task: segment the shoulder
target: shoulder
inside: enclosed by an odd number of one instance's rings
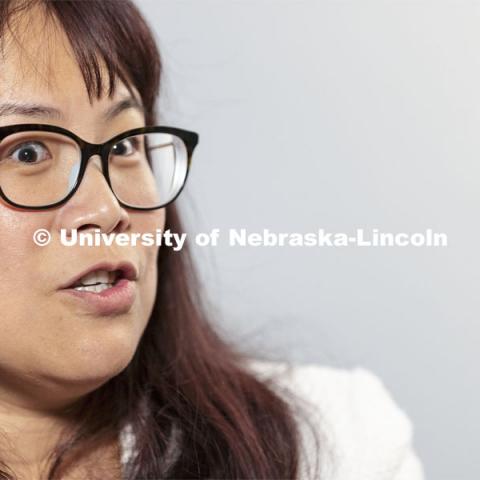
[[[288,400],[293,401],[294,411],[297,415],[302,439],[301,479],[318,478],[329,480],[416,480],[424,480],[423,468],[413,448],[413,426],[408,416],[396,403],[380,378],[366,368],[358,367],[347,369],[311,364],[296,365],[262,360],[251,360],[247,366],[257,378],[265,380]]]

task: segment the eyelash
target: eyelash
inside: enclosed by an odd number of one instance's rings
[[[123,139],[118,143],[117,143],[112,147],[112,151],[116,145],[118,145],[122,142],[123,142],[127,140],[132,143],[132,147],[136,150],[134,151],[138,151],[140,143],[138,137],[130,137]]]
[[[23,142],[16,145],[9,150],[8,157],[11,158],[13,157],[13,153],[26,147],[27,146],[35,145],[39,145],[45,150],[43,151],[49,152],[48,148],[41,142],[32,140],[24,142]],[[27,163],[37,164],[41,162],[23,162],[17,159],[13,159],[16,161],[20,163],[24,163],[29,164]],[[49,156],[50,158],[50,153]]]

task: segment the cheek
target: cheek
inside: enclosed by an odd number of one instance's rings
[[[10,295],[17,297],[24,297],[28,298],[31,293],[35,275],[37,277],[46,266],[42,261],[46,252],[42,248],[48,250],[48,247],[41,247],[35,244],[33,240],[34,232],[41,228],[49,229],[52,221],[43,213],[19,211],[0,205],[0,255],[2,267],[0,271],[0,290],[8,289]]]
[[[140,287],[141,312],[142,310],[141,316],[144,320],[144,324],[142,326],[142,330],[145,328],[154,306],[157,288],[157,267],[156,263],[157,255],[152,249],[146,256],[146,267],[144,271],[143,281]],[[155,247],[157,251],[158,253],[158,247]]]
[[[160,247],[155,246],[138,246],[137,248],[142,249],[142,279],[140,291],[141,293],[141,308],[143,312],[143,316],[146,320],[143,328],[145,327],[154,305],[157,287],[157,263]],[[152,212],[148,215],[132,218],[131,231],[137,233],[154,233],[159,229],[163,230],[166,222],[166,216],[165,209]]]
[[[2,312],[0,319],[0,329],[3,338],[8,338],[9,342],[0,350],[0,364],[11,362],[18,366],[22,364],[23,359],[27,358],[35,345],[43,346],[42,318],[51,312],[45,312],[45,298],[42,291],[45,281],[43,277],[50,263],[44,261],[49,247],[40,247],[33,242],[33,234],[37,229],[44,228],[49,229],[49,217],[43,213],[19,211],[6,207],[0,203],[0,308]]]

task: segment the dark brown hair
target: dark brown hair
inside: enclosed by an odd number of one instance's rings
[[[60,443],[52,454],[48,479],[58,478],[86,447],[104,438],[111,438],[129,423],[133,428],[137,451],[125,469],[124,478],[128,480],[169,478],[196,479],[205,478],[294,479],[298,474],[300,436],[292,406],[266,382],[258,379],[244,366],[249,355],[220,336],[208,320],[204,298],[187,246],[179,252],[161,246],[158,261],[158,287],[153,311],[132,361],[122,372],[88,395],[78,408],[78,423],[73,433]],[[77,61],[80,67],[90,99],[101,96],[102,88],[99,60],[104,61],[108,71],[109,94],[113,94],[115,77],[137,88],[146,109],[146,125],[156,124],[155,109],[160,87],[162,65],[157,46],[151,31],[136,6],[127,0],[63,1],[41,0],[2,0],[0,4],[0,36],[15,14],[27,11],[34,3],[43,6],[48,17],[57,20],[69,38]],[[166,214],[166,228],[179,233],[184,232],[176,207],[169,204]],[[166,453],[175,430],[177,455],[172,460]],[[11,479],[11,473],[0,469],[0,478]]]

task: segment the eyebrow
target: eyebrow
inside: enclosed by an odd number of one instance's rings
[[[58,120],[64,120],[65,117],[61,110],[50,106],[30,103],[10,102],[0,103],[0,117],[14,115],[18,115],[39,118],[48,118]],[[110,107],[102,114],[102,119],[106,121],[111,120],[125,110],[132,108],[145,115],[145,110],[142,104],[135,98],[130,96],[121,100]]]

